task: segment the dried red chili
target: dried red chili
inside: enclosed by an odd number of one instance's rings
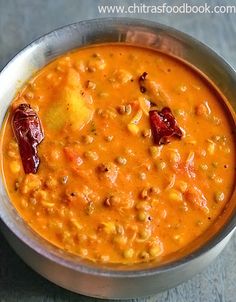
[[[160,145],[169,143],[171,137],[175,137],[179,139],[181,138],[183,134],[180,128],[178,127],[177,122],[174,117],[169,107],[164,107],[161,111],[155,110],[150,110],[149,112],[149,116],[152,134],[153,136],[154,143]]]
[[[40,162],[37,151],[37,147],[39,143],[43,140],[44,136],[41,124],[36,112],[31,108],[29,104],[20,104],[15,110],[13,114],[12,121],[12,128],[15,136],[17,140],[19,146],[20,154],[24,170],[26,174],[31,173],[36,173]]]

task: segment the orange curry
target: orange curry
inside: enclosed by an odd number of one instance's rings
[[[234,139],[231,127],[221,103],[221,97],[207,81],[195,70],[177,59],[150,49],[119,44],[107,44],[79,49],[60,57],[40,70],[17,94],[11,106],[3,131],[2,148],[3,173],[10,199],[20,214],[33,230],[58,247],[92,261],[129,264],[154,260],[158,261],[176,251],[186,246],[204,232],[220,214],[230,197],[234,184],[235,152]],[[29,104],[39,118],[44,134],[44,138],[37,148],[40,162],[36,173],[24,173],[18,144],[12,128],[12,115],[19,104]],[[150,110],[160,111],[163,107],[170,108],[180,133],[162,141],[155,140],[150,122]],[[164,116],[162,122],[167,123]]]

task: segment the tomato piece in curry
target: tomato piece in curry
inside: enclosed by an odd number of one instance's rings
[[[79,49],[58,58],[40,70],[19,92],[14,99],[4,128],[2,148],[3,171],[10,200],[30,227],[48,241],[64,250],[90,260],[99,262],[132,264],[154,260],[159,261],[191,243],[204,232],[221,213],[230,197],[234,186],[235,168],[235,148],[231,125],[222,105],[221,97],[201,74],[180,60],[150,49],[118,44],[107,44]],[[28,103],[38,115],[44,131],[44,138],[37,148],[40,161],[38,172],[25,174],[22,163],[17,142],[11,127],[11,121],[14,109],[20,104]],[[178,137],[174,136],[164,143],[156,144],[154,140],[149,117],[150,109],[154,107],[161,111],[164,107],[170,108],[178,126]]]

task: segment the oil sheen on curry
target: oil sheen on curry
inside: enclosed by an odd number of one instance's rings
[[[203,233],[221,213],[232,193],[234,182],[235,152],[234,139],[228,118],[222,106],[220,97],[211,85],[197,72],[179,60],[153,50],[120,44],[108,44],[79,49],[60,57],[39,71],[17,94],[10,108],[3,135],[3,171],[10,200],[30,227],[48,241],[66,251],[97,262],[132,264],[154,260],[158,262],[188,245]]]

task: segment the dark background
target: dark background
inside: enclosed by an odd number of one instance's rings
[[[164,2],[181,5],[182,1],[157,1],[151,0],[121,1],[73,0],[0,0],[0,69],[21,49],[34,39],[60,26],[81,20],[109,16],[98,14],[97,4],[114,4],[118,5],[138,3],[144,3],[148,5],[156,5]],[[234,235],[227,247],[217,260],[202,272],[180,286],[147,299],[138,299],[132,301],[159,302],[169,301],[174,302],[236,302],[236,235]],[[88,298],[71,293],[52,284],[41,277],[26,266],[8,245],[0,232],[0,302],[26,301],[98,301],[98,299]],[[235,68],[236,64],[236,14],[217,14],[213,15],[203,14],[175,14],[155,15],[135,14],[128,17],[144,18],[157,21],[174,27],[188,33],[211,47],[220,54]],[[232,5],[236,5],[236,0],[226,1],[193,1],[185,1],[190,4]]]

